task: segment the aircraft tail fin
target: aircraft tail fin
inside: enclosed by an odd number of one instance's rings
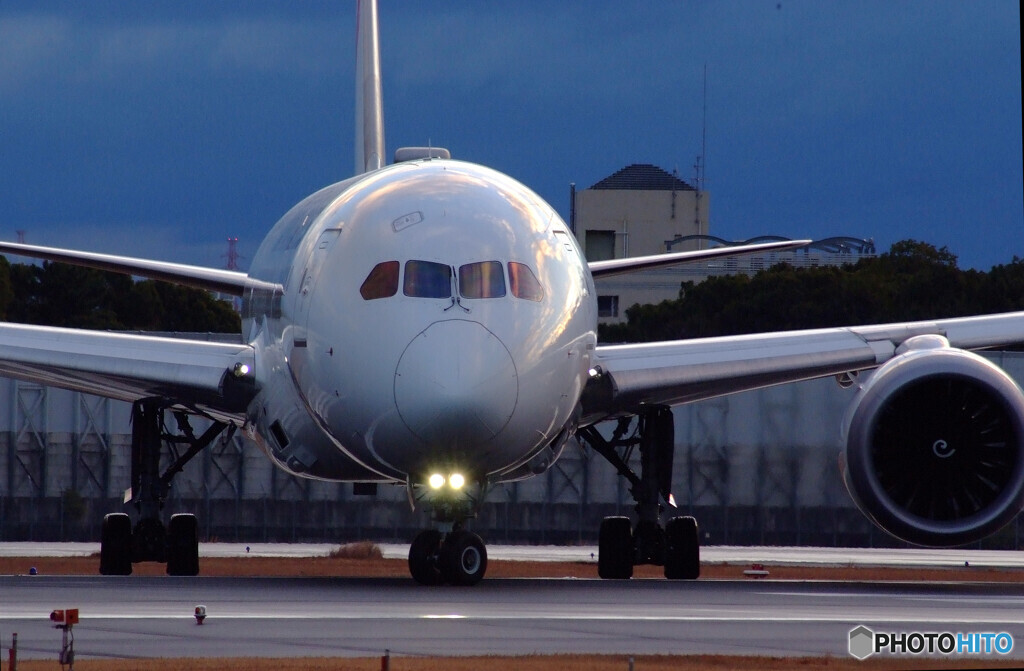
[[[355,172],[360,174],[381,168],[384,164],[384,133],[377,0],[360,0],[357,9],[356,67],[356,83]]]

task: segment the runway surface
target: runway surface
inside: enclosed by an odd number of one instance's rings
[[[9,646],[10,634],[17,631],[21,658],[55,657],[61,633],[50,626],[48,615],[53,608],[79,607],[82,621],[74,630],[77,657],[378,656],[386,649],[397,655],[516,654],[543,653],[846,655],[849,630],[862,623],[876,631],[1007,632],[1014,637],[1013,657],[1024,658],[1024,585],[722,581],[485,580],[474,588],[423,588],[406,579],[96,577],[0,576],[0,641]],[[207,605],[209,617],[198,627],[192,615],[197,604]]]

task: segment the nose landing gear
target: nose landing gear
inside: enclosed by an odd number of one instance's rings
[[[460,586],[471,586],[476,584],[485,576],[487,565],[487,554],[484,542],[477,534],[457,528],[445,534],[435,529],[426,530],[417,535],[410,548],[409,559],[410,573],[416,582],[426,585],[450,584]]]
[[[447,478],[439,474],[432,475],[429,479],[431,490],[421,496],[427,501],[437,528],[421,531],[412,542],[409,553],[409,569],[414,581],[424,585],[448,584],[460,586],[471,586],[476,584],[484,577],[487,567],[487,552],[483,540],[476,534],[462,528],[463,521],[475,517],[479,503],[483,499],[486,486],[480,483],[476,484],[476,495],[467,490],[466,479],[460,474],[452,473]],[[415,503],[414,485],[410,484],[410,501]]]

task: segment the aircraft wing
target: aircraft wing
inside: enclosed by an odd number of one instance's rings
[[[273,293],[282,291],[279,286],[252,279],[244,272],[224,270],[190,265],[48,247],[6,242],[0,242],[0,253],[11,254],[93,268],[113,272],[148,278],[230,295],[241,296],[251,289],[267,290]]]
[[[130,402],[153,397],[167,399],[170,406],[202,413],[219,420],[238,424],[244,420],[244,410],[256,391],[253,374],[256,362],[253,346],[41,326],[0,323],[0,375]]]
[[[587,263],[594,279],[692,262],[759,253],[787,251],[808,245],[812,240],[792,240],[737,246],[724,246],[701,250],[659,254],[647,256],[622,258],[602,261],[594,261]]]
[[[634,413],[642,404],[679,404],[784,383],[874,368],[895,356],[900,345],[913,336],[932,334],[944,336],[952,347],[963,349],[982,349],[1024,342],[1024,312],[931,321],[781,332],[640,344],[597,346],[594,358],[594,373],[583,396],[583,424],[606,418]]]

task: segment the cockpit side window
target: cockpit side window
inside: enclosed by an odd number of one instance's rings
[[[499,298],[505,296],[506,292],[503,269],[501,263],[497,261],[488,261],[462,265],[459,269],[458,285],[461,296],[468,299]]]
[[[511,293],[518,298],[539,302],[543,300],[544,296],[543,288],[538,280],[529,267],[523,264],[515,262],[509,262],[508,267]]]
[[[437,298],[451,298],[451,280],[452,270],[450,266],[444,264],[426,261],[411,260],[406,263],[403,289],[404,295],[412,297]]]
[[[400,265],[398,261],[380,262],[372,269],[360,287],[360,293],[364,300],[371,300],[390,297],[397,294]]]

